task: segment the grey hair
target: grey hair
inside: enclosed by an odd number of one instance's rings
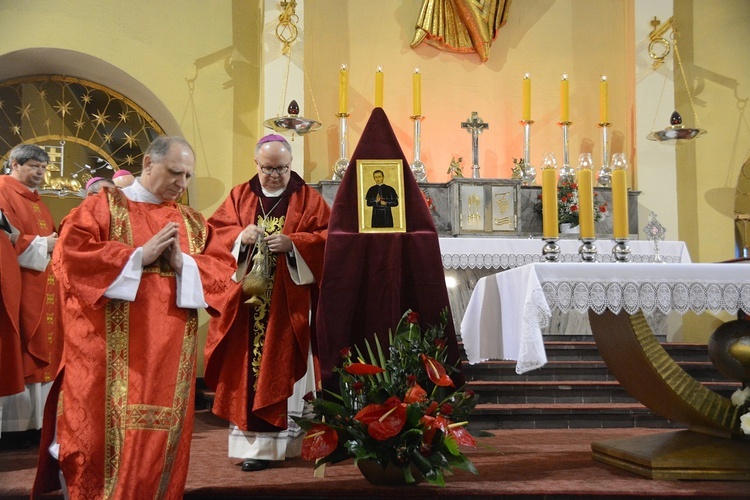
[[[14,161],[21,165],[23,165],[30,160],[35,160],[42,163],[49,163],[49,154],[42,148],[34,144],[21,144],[14,147],[9,154],[8,165],[10,166]]]
[[[176,143],[187,147],[191,152],[195,159],[195,153],[188,141],[181,137],[177,136],[171,136],[161,135],[152,141],[143,155],[150,155],[153,162],[158,162],[164,159],[170,151],[172,145]]]
[[[292,149],[290,143],[284,138],[280,139],[282,140],[277,140],[262,142],[257,143],[255,149],[255,154],[257,155],[263,145],[275,142],[282,144],[290,154],[292,153]]]

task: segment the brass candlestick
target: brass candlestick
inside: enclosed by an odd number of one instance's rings
[[[349,161],[347,157],[347,119],[349,115],[348,113],[339,113],[335,115],[339,118],[339,140],[340,158],[335,163],[333,167],[333,175],[332,180],[336,180],[341,181],[349,165]]]

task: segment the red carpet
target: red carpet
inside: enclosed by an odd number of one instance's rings
[[[661,498],[750,498],[750,482],[722,481],[657,481],[644,478],[592,460],[590,442],[666,431],[661,429],[593,429],[499,430],[491,432],[492,436],[477,438],[478,448],[467,453],[481,474],[477,476],[460,471],[446,480],[444,489],[425,484],[408,487],[377,487],[369,484],[350,461],[327,467],[324,478],[314,478],[312,463],[298,459],[290,460],[262,472],[241,472],[237,461],[226,457],[228,424],[206,412],[198,412],[185,498],[375,498],[487,498],[494,497],[517,498],[628,498],[632,497]],[[0,451],[0,498],[28,498],[36,467],[36,449],[19,451]]]

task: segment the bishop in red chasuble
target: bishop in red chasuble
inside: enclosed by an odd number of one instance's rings
[[[212,315],[221,310],[235,262],[199,212],[174,202],[181,196],[194,172],[194,155],[188,143],[177,137],[158,137],[144,154],[142,177],[126,189],[105,190],[86,199],[68,218],[53,258],[54,269],[63,284],[65,303],[65,346],[64,367],[57,381],[61,389],[57,407],[48,402],[42,439],[49,438],[56,422],[56,440],[60,447],[42,445],[35,492],[55,489],[49,474],[57,463],[49,457],[57,455],[70,498],[182,498],[187,472],[193,423],[198,321],[197,309],[204,307]]]
[[[299,455],[303,432],[288,416],[288,412],[300,416],[302,412],[302,396],[315,388],[314,370],[311,366],[311,307],[314,303],[322,274],[323,256],[330,210],[322,196],[291,170],[291,148],[284,138],[274,134],[260,139],[255,152],[258,174],[248,181],[233,188],[229,196],[209,220],[226,245],[241,263],[250,262],[248,266],[241,265],[236,278],[238,282],[221,317],[212,319],[206,346],[205,382],[217,391],[212,412],[234,424],[229,440],[229,456],[243,459],[242,469],[248,472],[268,467],[269,462]],[[256,296],[247,298],[243,293],[243,284],[262,275],[267,278]]]

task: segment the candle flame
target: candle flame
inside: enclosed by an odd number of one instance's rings
[[[348,68],[347,69],[347,64],[343,63],[342,65],[341,63],[341,70],[347,70]]]
[[[529,79],[530,77],[530,73],[525,73],[524,75],[524,79]]]
[[[419,67],[415,67],[414,69],[414,73],[418,74],[420,73],[420,69]]]
[[[379,72],[383,72],[383,66],[379,66],[381,65],[377,66],[376,71]]]
[[[566,80],[568,79],[568,75],[567,74],[563,74],[562,76],[562,80]]]
[[[603,80],[601,81],[605,81],[607,80],[607,76],[606,75],[602,75],[601,79]]]

